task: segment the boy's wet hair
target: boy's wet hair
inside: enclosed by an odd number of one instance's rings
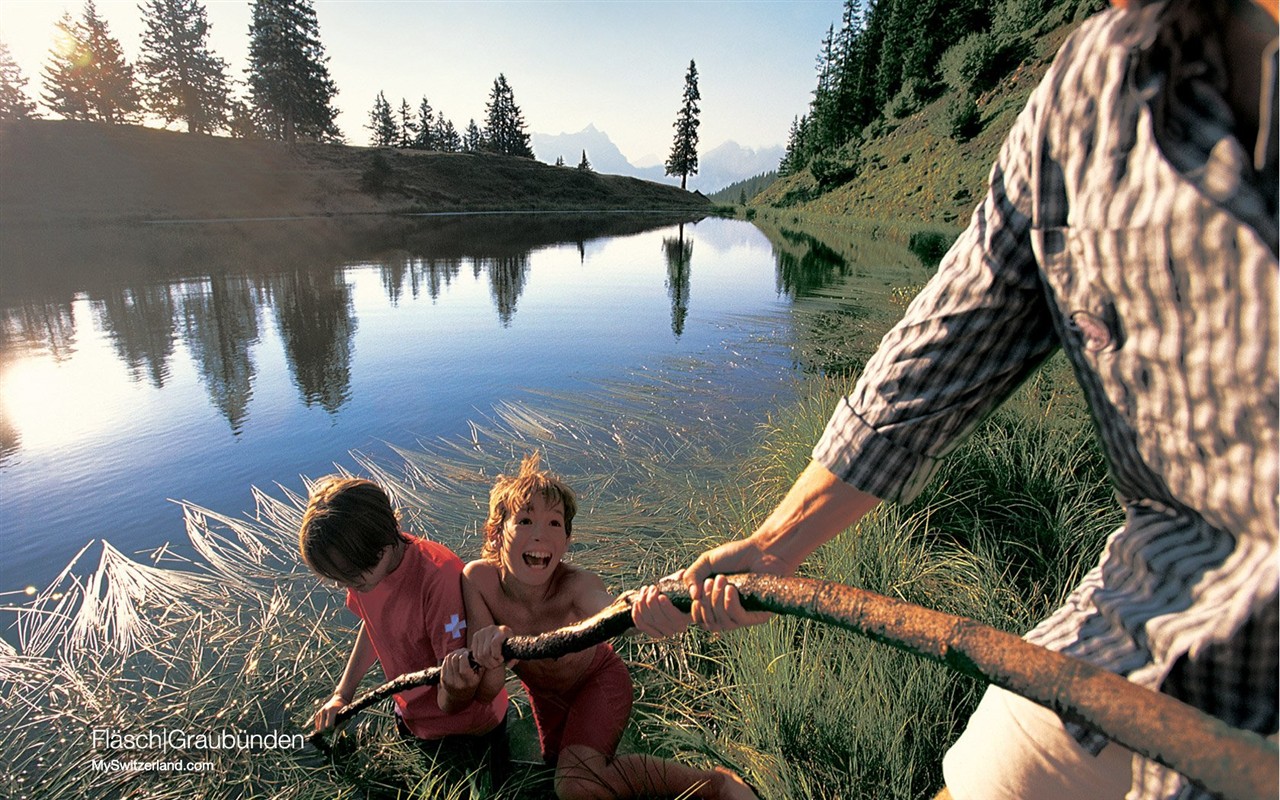
[[[387,494],[381,487],[369,480],[339,476],[328,476],[316,482],[312,488],[299,531],[299,548],[302,559],[313,572],[322,577],[350,583],[377,565],[386,547],[395,545],[401,538],[399,520]]]
[[[522,460],[519,472],[515,476],[499,475],[490,493],[489,511],[484,528],[484,539],[481,549],[481,558],[490,561],[497,561],[501,547],[504,524],[511,515],[528,504],[535,495],[540,495],[550,506],[561,505],[566,536],[570,536],[572,531],[572,521],[578,509],[574,493],[560,478],[545,470],[540,470],[540,456],[536,452],[527,456]]]

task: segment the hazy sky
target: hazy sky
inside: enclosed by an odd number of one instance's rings
[[[337,86],[338,124],[350,144],[368,144],[367,116],[380,89],[396,109],[403,96],[416,109],[423,95],[462,130],[472,117],[483,125],[484,107],[495,77],[505,73],[531,133],[577,132],[591,123],[606,133],[632,163],[663,160],[669,152],[689,60],[696,60],[701,94],[701,150],[731,139],[750,148],[784,144],[792,119],[805,112],[815,83],[815,61],[827,28],[839,22],[842,0],[316,0],[315,6],[331,75]],[[0,0],[0,40],[8,45],[28,81],[28,96],[37,100],[57,18],[66,10],[78,18],[82,12],[81,0]],[[248,45],[250,0],[206,0],[213,51],[230,63],[232,77],[243,81]],[[97,7],[132,62],[137,57],[143,26],[137,0],[97,0]]]

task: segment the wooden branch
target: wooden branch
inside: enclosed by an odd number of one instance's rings
[[[1010,690],[1060,714],[1063,718],[1085,724],[1130,749],[1167,766],[1224,800],[1275,800],[1280,782],[1280,750],[1275,742],[1251,732],[1232,728],[1219,720],[1169,696],[1143,688],[1114,673],[1026,642],[1017,636],[975,622],[844,585],[809,579],[743,574],[731,576],[745,608],[805,618],[840,627],[940,663],[956,671]],[[556,657],[604,642],[633,628],[630,609],[633,592],[626,593],[596,615],[575,625],[536,636],[513,636],[504,643],[503,657],[524,660]],[[439,683],[439,668],[404,675],[364,693],[337,715],[339,725],[367,706],[402,690]],[[692,603],[685,585],[668,579],[657,586],[677,607],[687,611]],[[328,753],[322,734],[314,734],[310,741]]]

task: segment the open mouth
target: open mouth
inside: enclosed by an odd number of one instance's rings
[[[529,566],[536,569],[543,569],[547,567],[551,560],[551,554],[543,552],[527,552],[523,554],[523,561]]]

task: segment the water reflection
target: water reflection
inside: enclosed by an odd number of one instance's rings
[[[677,238],[663,238],[663,248],[667,265],[667,288],[671,301],[671,324],[674,335],[678,337],[682,334],[688,313],[693,241],[685,239],[684,225],[680,224]]]
[[[192,285],[183,300],[183,339],[197,366],[200,378],[213,404],[230,424],[232,432],[238,435],[242,430],[252,392],[252,385],[256,370],[250,346],[259,340],[259,309],[267,292],[244,276],[220,274],[211,276],[205,283]]]
[[[588,230],[599,230],[602,235],[633,233],[671,224],[670,217],[598,218],[578,216],[507,219],[452,217],[402,225],[389,235],[385,229],[371,239],[379,243],[377,251],[354,259],[349,246],[324,259],[311,250],[277,248],[276,257],[295,266],[267,271],[229,270],[215,258],[203,278],[181,279],[154,275],[153,263],[172,264],[180,261],[152,240],[146,250],[146,259],[122,269],[133,275],[120,284],[91,287],[81,294],[131,380],[162,389],[170,377],[177,341],[184,343],[209,400],[237,435],[244,429],[257,371],[252,347],[260,341],[263,308],[273,311],[289,374],[304,405],[335,413],[351,399],[353,349],[358,323],[345,267],[356,260],[377,268],[383,290],[392,306],[425,295],[435,302],[468,268],[473,279],[487,280],[493,307],[503,328],[511,326],[528,281],[531,252],[555,243],[575,244],[580,264],[587,261]],[[37,350],[57,362],[71,358],[77,350],[77,321],[72,300],[27,299],[3,309],[0,354]],[[843,257],[810,235],[782,230],[787,247],[774,247],[779,292],[793,298],[809,295],[840,280],[850,271]],[[683,335],[689,312],[694,240],[682,222],[660,242],[666,265],[665,287],[670,303],[670,330],[677,339]],[[201,252],[205,238],[243,243],[244,237],[200,231],[179,238],[184,251]],[[21,435],[0,418],[0,455],[17,447]],[[20,264],[18,280],[7,282],[6,292],[23,290]],[[162,239],[172,231],[151,231]]]
[[[503,328],[510,327],[527,284],[532,252],[558,244],[573,243],[583,264],[590,241],[665,227],[681,220],[667,214],[487,217],[457,216],[401,221],[335,234],[328,223],[317,223],[283,239],[280,229],[240,225],[174,229],[150,227],[134,231],[71,228],[65,235],[0,228],[0,247],[6,254],[5,300],[0,315],[0,358],[10,364],[19,354],[36,352],[59,363],[73,358],[77,348],[76,298],[86,299],[93,318],[132,381],[163,389],[170,378],[179,340],[185,346],[210,402],[238,436],[245,426],[257,371],[252,347],[260,342],[263,309],[272,311],[288,371],[304,405],[335,413],[351,399],[353,349],[358,323],[346,270],[354,264],[375,267],[390,305],[425,294],[434,302],[469,268],[473,278],[487,280],[493,307]],[[673,310],[672,327],[678,337],[687,315],[689,242],[681,225],[675,250],[668,249]],[[21,434],[0,415],[0,461],[19,446]],[[200,264],[200,277],[185,277],[173,271]],[[43,251],[32,237],[44,235],[46,240]]]
[[[794,298],[812,296],[820,290],[833,286],[850,274],[850,269],[846,259],[833,249],[809,234],[782,229],[781,234],[788,243],[803,248],[803,252],[798,256],[785,249],[776,249],[780,285],[784,292]]]
[[[144,285],[119,288],[93,298],[93,311],[99,326],[108,336],[121,361],[125,364],[132,379],[136,382],[145,380],[156,388],[162,388],[169,374],[169,361],[174,351],[179,303],[174,296],[175,287],[168,285]]]

